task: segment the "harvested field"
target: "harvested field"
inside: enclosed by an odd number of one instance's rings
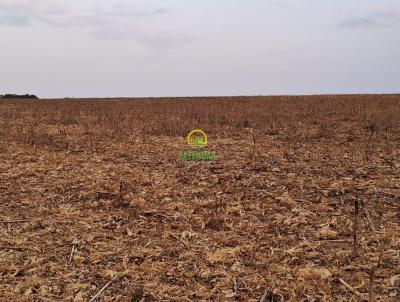
[[[400,95],[344,95],[336,96],[135,99],[0,100],[0,301],[245,301],[258,302],[291,301],[400,301]],[[190,130],[203,129],[209,136],[208,149],[217,151],[217,160],[209,162],[181,161],[178,152],[187,149],[185,137]]]

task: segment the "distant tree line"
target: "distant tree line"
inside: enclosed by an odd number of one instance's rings
[[[7,94],[3,95],[0,95],[0,98],[9,99],[38,99],[38,97],[36,95],[26,94],[21,95],[17,94]]]

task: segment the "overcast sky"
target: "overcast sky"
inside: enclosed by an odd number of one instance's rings
[[[346,93],[387,93],[400,92],[400,1],[394,0],[148,0],[0,0],[0,93],[34,93],[41,97],[80,97],[246,95]]]

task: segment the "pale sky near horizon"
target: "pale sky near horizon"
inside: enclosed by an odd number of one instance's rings
[[[0,93],[32,93],[44,98],[59,97],[121,97],[302,94],[349,93],[400,93],[400,1],[390,0],[174,0],[80,0],[0,0]]]

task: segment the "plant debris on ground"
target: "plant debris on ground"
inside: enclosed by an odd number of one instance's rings
[[[400,301],[400,96],[396,95],[164,99],[66,100],[1,100],[0,108],[0,301],[223,301]],[[209,135],[207,150],[215,151],[218,157],[213,161],[182,161],[178,153],[187,149],[186,134],[199,127]]]

